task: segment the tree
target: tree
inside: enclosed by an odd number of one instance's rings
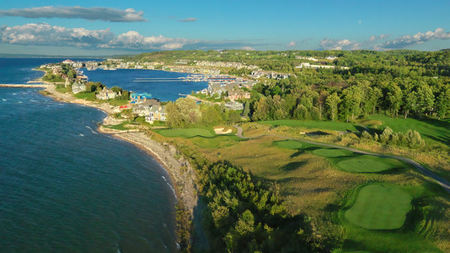
[[[399,110],[402,104],[402,100],[403,96],[401,89],[396,84],[392,83],[390,83],[388,87],[388,91],[386,95],[387,95],[388,108],[391,112],[392,117],[397,117],[398,115]]]
[[[269,115],[269,105],[267,102],[267,98],[265,97],[261,97],[260,100],[255,103],[255,110],[252,115],[252,120],[256,121],[261,120],[267,119]]]
[[[417,101],[419,113],[425,113],[425,115],[426,115],[433,110],[434,100],[434,95],[432,90],[431,87],[426,84],[420,84],[417,90]]]
[[[359,116],[359,115],[361,111],[361,103],[363,98],[363,94],[362,89],[355,85],[348,88],[343,91],[343,97],[341,106],[342,108],[341,112],[348,123],[349,119],[350,115],[353,122],[355,116]]]
[[[436,100],[436,110],[438,118],[441,119],[445,118],[448,112],[448,110],[450,107],[450,88],[447,87],[447,88],[441,91]]]
[[[338,106],[341,100],[337,94],[336,92],[326,98],[326,104],[328,108],[329,115],[331,120],[333,120],[333,121],[337,119],[338,111]]]
[[[404,108],[404,118],[406,119],[410,111],[411,111],[415,112],[417,109],[417,94],[415,91],[411,91],[407,93],[405,97]]]

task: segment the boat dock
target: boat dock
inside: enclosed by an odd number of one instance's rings
[[[46,84],[0,84],[0,89],[1,87],[8,88],[46,88],[49,86]]]

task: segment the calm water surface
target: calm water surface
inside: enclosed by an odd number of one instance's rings
[[[132,91],[140,93],[145,92],[152,94],[152,96],[161,100],[162,101],[173,101],[180,97],[187,94],[191,94],[192,91],[198,91],[208,87],[207,82],[186,82],[175,79],[189,75],[185,73],[168,72],[157,70],[122,69],[111,71],[98,69],[90,72],[83,68],[84,73],[88,76],[90,81],[98,81],[104,83],[109,87],[116,86]]]
[[[176,252],[174,214],[175,197],[172,188],[167,182],[168,175],[154,159],[132,145],[97,132],[96,127],[105,115],[97,110],[77,105],[56,102],[39,94],[37,89],[0,88],[0,252]],[[40,76],[40,72],[31,71],[31,69],[44,63],[61,61],[63,59],[0,59],[0,83],[22,83]]]

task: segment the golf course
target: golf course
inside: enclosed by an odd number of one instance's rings
[[[347,149],[290,138],[260,134],[261,130],[255,127],[245,128],[244,135],[253,137],[239,137],[234,134],[217,135],[212,128],[159,129],[154,131],[162,136],[175,141],[180,145],[188,146],[206,155],[211,161],[228,160],[251,171],[254,175],[277,183],[281,188],[281,193],[287,201],[289,210],[294,214],[303,211],[314,220],[330,220],[325,223],[319,223],[322,228],[327,227],[335,233],[340,227],[345,229],[343,252],[359,250],[369,252],[381,250],[401,253],[405,248],[413,252],[441,252],[429,240],[443,228],[447,222],[441,217],[436,217],[440,206],[445,205],[445,198],[438,201],[433,200],[437,192],[443,193],[423,181],[421,174],[411,165],[391,157],[355,152]],[[302,124],[313,124],[306,122],[288,121],[287,123],[292,130]],[[352,128],[349,124],[343,123],[336,131]],[[282,122],[263,122],[262,127]]]

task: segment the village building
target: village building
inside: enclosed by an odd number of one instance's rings
[[[65,88],[68,88],[71,84],[71,83],[68,77],[66,77],[65,80],[65,85],[64,83]]]
[[[246,99],[250,99],[251,94],[250,93],[245,91],[241,89],[235,89],[228,92],[227,100],[228,99],[232,101]]]
[[[100,100],[104,100],[113,99],[119,96],[121,96],[121,95],[120,91],[119,93],[115,92],[110,89],[107,89],[106,87],[102,87],[104,88],[99,92],[96,94],[96,98]]]
[[[153,105],[150,110],[149,114],[145,116],[146,123],[147,122],[148,122],[152,124],[156,121],[166,121],[166,117],[165,106],[164,106],[160,104],[158,105]]]
[[[72,92],[75,94],[86,91],[86,87],[85,82],[77,81],[72,84]]]
[[[137,104],[134,104],[132,110],[133,113],[139,116],[146,116],[150,115],[151,111],[151,110],[153,106],[158,107],[160,106],[160,102],[158,100],[154,99],[147,99],[147,100]]]
[[[231,110],[243,110],[243,108],[244,108],[242,103],[235,101],[231,101],[226,103],[225,102],[225,107]]]

